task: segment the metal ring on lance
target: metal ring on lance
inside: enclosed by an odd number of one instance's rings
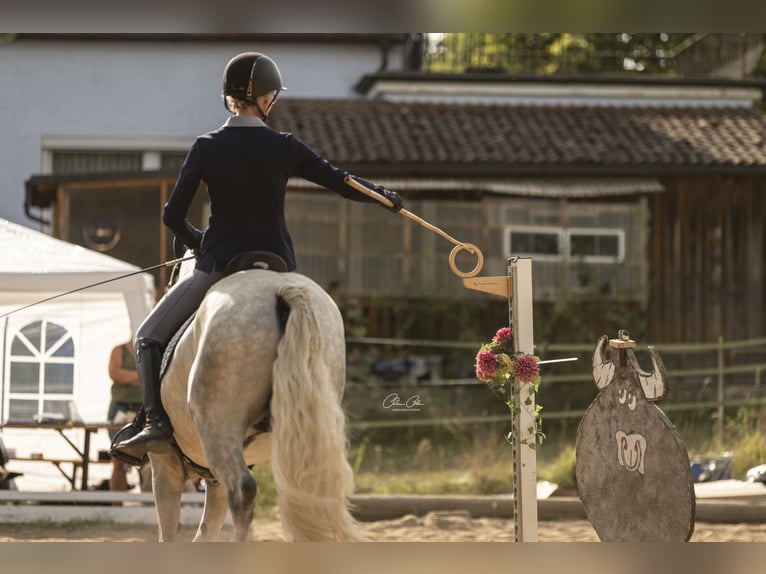
[[[398,213],[405,216],[432,231],[440,235],[455,245],[449,256],[449,264],[453,273],[459,277],[468,278],[477,275],[481,270],[483,266],[483,255],[477,246],[469,243],[459,242],[439,228],[431,224],[414,214],[405,209],[401,209]],[[393,203],[387,198],[353,179],[351,176],[346,176],[345,181],[348,185],[370,197],[378,201],[387,207],[392,207]],[[466,272],[459,270],[455,262],[455,258],[461,250],[465,250],[477,256],[477,263],[473,270]]]
[[[459,277],[468,278],[476,276],[481,270],[483,266],[483,254],[475,245],[468,243],[463,244],[461,243],[455,246],[452,250],[449,257],[449,264],[453,273]],[[473,270],[466,272],[460,271],[455,264],[456,255],[464,249],[477,256],[477,264]]]

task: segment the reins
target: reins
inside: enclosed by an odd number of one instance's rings
[[[18,312],[49,301],[108,283],[116,281],[157,269],[164,267],[170,267],[180,263],[194,258],[194,256],[188,256],[175,259],[163,263],[142,269],[116,277],[90,284],[37,301],[12,310],[0,315],[0,319]]]

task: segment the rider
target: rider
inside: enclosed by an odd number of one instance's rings
[[[145,415],[145,425],[122,430],[111,450],[116,455],[139,460],[146,452],[159,453],[168,452],[171,448],[172,428],[162,405],[160,393],[160,363],[164,349],[175,332],[198,307],[209,287],[222,276],[226,263],[241,253],[254,250],[271,252],[284,259],[290,272],[296,269],[296,261],[284,214],[285,193],[288,177],[298,176],[323,186],[350,200],[365,202],[376,201],[350,187],[344,180],[348,173],[335,167],[292,134],[278,132],[268,127],[265,122],[283,87],[280,71],[273,60],[259,52],[246,52],[233,57],[225,67],[223,78],[223,95],[225,108],[232,114],[221,128],[196,138],[187,154],[174,188],[164,208],[162,219],[179,240],[198,255],[193,274],[179,281],[162,298],[137,330],[135,338],[136,359]],[[210,203],[208,226],[204,232],[193,225],[187,218],[189,207],[201,181],[205,182]],[[390,200],[394,212],[401,210],[402,202],[398,194],[363,179],[352,177]]]

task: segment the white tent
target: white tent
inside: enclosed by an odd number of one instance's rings
[[[49,414],[80,419],[85,422],[106,422],[111,382],[108,375],[108,360],[112,348],[130,338],[154,303],[153,277],[134,266],[109,256],[53,238],[37,231],[0,219],[0,372],[2,379],[0,418],[2,422],[44,417]],[[2,434],[5,445],[24,457],[38,451],[48,457],[71,458],[74,453],[64,440],[53,431],[5,429]],[[55,468],[42,469],[48,465],[39,464],[22,469],[26,476],[19,480],[20,488],[29,475],[52,473],[64,480]],[[92,453],[109,445],[106,432],[95,434]],[[99,283],[94,287],[25,308],[31,304],[75,289]],[[140,272],[126,278],[108,281],[134,272]],[[74,429],[72,440],[80,440]],[[41,483],[35,489],[46,489]]]

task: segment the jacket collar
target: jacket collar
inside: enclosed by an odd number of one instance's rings
[[[244,115],[237,116],[230,116],[222,127],[267,127],[264,121],[256,116]]]

